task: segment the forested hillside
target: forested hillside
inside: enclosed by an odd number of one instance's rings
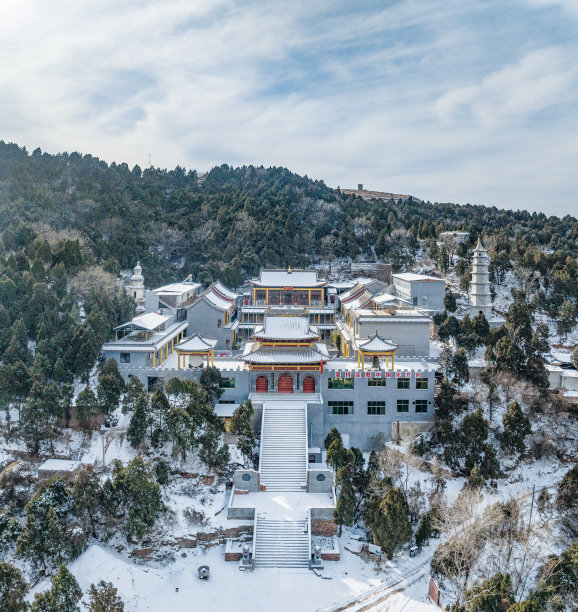
[[[244,275],[256,273],[261,266],[304,266],[316,260],[330,260],[336,257],[383,257],[399,268],[411,263],[420,239],[432,239],[445,229],[464,229],[470,231],[472,244],[483,231],[497,269],[508,268],[513,260],[552,279],[555,272],[564,268],[578,255],[578,223],[573,217],[560,218],[479,206],[412,202],[371,202],[330,189],[322,182],[298,176],[283,168],[217,167],[201,178],[195,171],[129,168],[126,164],[108,164],[90,155],[68,154],[50,155],[37,150],[31,154],[15,145],[0,142],[0,223],[4,253],[17,252],[25,246],[17,228],[23,223],[33,226],[39,235],[49,231],[74,230],[78,235],[84,263],[99,264],[112,273],[133,266],[139,258],[151,285],[191,273],[204,283],[218,278],[235,287]]]

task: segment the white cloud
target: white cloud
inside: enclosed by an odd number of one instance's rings
[[[578,180],[571,160],[576,158],[576,45],[542,31],[539,37],[526,36],[520,23],[532,17],[528,11],[517,15],[517,21],[502,19],[503,3],[496,1],[472,3],[406,0],[363,10],[349,3],[290,1],[265,2],[161,0],[122,2],[6,0],[0,11],[0,138],[51,151],[75,150],[118,161],[146,165],[150,152],[152,163],[165,168],[181,164],[203,170],[218,163],[280,165],[342,187],[362,182],[371,187],[411,193],[434,200],[474,201],[505,206],[539,208],[546,199],[561,210],[571,210],[570,194],[578,190]]]

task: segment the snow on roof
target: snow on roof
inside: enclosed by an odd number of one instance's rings
[[[196,332],[194,334],[179,344],[175,346],[175,350],[179,352],[190,352],[188,351],[197,352],[208,351],[213,349],[217,343],[216,339],[205,338]]]
[[[352,288],[345,292],[341,294],[340,299],[341,303],[347,302],[362,294],[366,290],[363,284],[356,283]]]
[[[399,273],[391,275],[393,279],[398,279],[407,281],[411,282],[412,281],[417,281],[440,282],[444,283],[446,282],[442,279],[425,275],[418,274],[412,273]]]
[[[54,471],[69,472],[73,472],[80,468],[83,464],[79,461],[68,460],[58,459],[49,459],[42,463],[37,470],[42,471]]]
[[[362,308],[368,304],[372,300],[373,296],[369,291],[365,291],[354,299],[344,304],[344,308],[347,310],[353,309]]]
[[[219,280],[211,285],[211,290],[216,293],[220,297],[230,301],[234,301],[240,296],[227,288]]]
[[[256,285],[268,287],[283,287],[287,286],[296,287],[320,287],[326,285],[326,281],[318,280],[318,274],[317,270],[289,270],[261,270],[260,280],[254,279],[250,282]]]
[[[202,294],[201,293],[201,298],[210,303],[210,304],[223,311],[226,311],[230,309],[232,305],[231,301],[222,298],[218,296],[215,292],[209,289]]]
[[[158,295],[182,295],[196,290],[202,286],[198,283],[173,283],[153,290],[154,293]]]
[[[265,316],[264,325],[259,326],[256,330],[254,336],[261,339],[284,340],[314,339],[318,337],[317,330],[309,324],[309,316]]]
[[[217,403],[214,407],[214,411],[217,417],[232,417],[235,411],[239,407],[238,403],[227,404],[229,403]]]
[[[399,347],[392,343],[385,340],[376,332],[369,339],[365,341],[358,344],[358,348],[365,352],[386,352],[395,350]]]
[[[407,300],[403,299],[391,294],[383,293],[385,294],[378,295],[373,297],[373,300],[376,304],[381,305],[392,303],[402,302],[407,304],[411,303]]]
[[[243,356],[242,359],[248,363],[261,364],[301,364],[318,363],[327,358],[327,355],[312,348],[287,348],[261,347],[256,350]]]
[[[149,331],[153,331],[170,319],[171,317],[152,312],[135,317],[129,322],[116,327],[115,330],[130,326],[132,326]]]

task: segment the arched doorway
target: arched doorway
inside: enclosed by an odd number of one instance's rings
[[[278,393],[293,393],[293,380],[290,374],[282,374],[278,379],[277,385],[277,389]]]
[[[259,393],[267,393],[268,391],[268,380],[266,376],[259,376],[256,380],[256,392]]]
[[[310,376],[306,376],[303,380],[303,393],[315,393],[315,381],[314,377]]]

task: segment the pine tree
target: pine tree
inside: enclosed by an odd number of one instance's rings
[[[342,526],[353,526],[354,518],[354,513],[356,508],[357,502],[351,479],[351,471],[348,466],[338,470],[336,477],[336,481],[338,489],[338,493],[336,507],[333,513],[334,520],[339,527],[339,534],[341,537],[342,531]]]
[[[469,366],[466,352],[463,348],[459,348],[453,356],[452,358],[451,367],[454,381],[458,387],[469,380]]]
[[[78,604],[82,596],[82,592],[75,577],[70,572],[63,563],[61,564],[58,573],[51,580],[52,585],[49,590],[42,593],[36,594],[35,598],[31,606],[31,612],[78,612],[80,609]]]
[[[144,438],[147,430],[148,420],[149,404],[147,395],[141,395],[136,402],[135,409],[127,429],[127,439],[133,448],[138,449]]]
[[[81,468],[77,473],[73,481],[69,490],[74,505],[73,507],[74,515],[82,521],[85,532],[90,532],[93,537],[97,537],[96,521],[101,513],[102,503],[102,489],[98,475],[94,472],[94,466],[89,464]]]
[[[391,488],[380,503],[377,509],[377,515],[373,523],[373,537],[374,543],[379,545],[386,554],[390,560],[397,549],[401,548],[408,541],[412,534],[411,524],[409,520],[409,508],[402,492],[399,488]]]
[[[98,402],[96,396],[92,390],[87,386],[83,391],[81,391],[77,397],[75,408],[77,417],[81,426],[84,431],[90,431],[92,420],[98,413]]]
[[[167,427],[167,421],[171,408],[169,401],[165,394],[161,389],[157,389],[153,395],[151,400],[149,421],[150,423],[150,438],[153,446],[158,446],[162,444],[168,439],[169,435]]]
[[[330,445],[336,439],[340,439],[338,440],[342,443],[341,435],[337,428],[333,427],[329,432],[326,437],[324,442],[324,446],[326,450],[328,450]]]
[[[116,360],[109,358],[105,363],[102,371],[99,377],[98,390],[98,397],[102,410],[106,414],[112,413],[118,407],[119,403],[120,397],[124,389],[124,381],[118,370],[118,366]]]
[[[445,310],[449,313],[454,313],[457,309],[457,304],[456,299],[454,295],[451,291],[446,291],[444,298],[444,306]]]
[[[128,382],[125,386],[122,407],[123,413],[134,411],[137,399],[142,394],[147,394],[144,386],[136,376],[130,374]],[[167,386],[167,393],[168,391],[168,384]]]
[[[516,452],[522,454],[525,450],[525,439],[532,431],[530,421],[522,411],[518,402],[514,401],[508,408],[504,414],[502,419],[504,428],[501,438],[501,444],[504,450],[508,452]]]
[[[117,590],[112,584],[112,583],[101,580],[98,584],[99,585],[91,584],[88,593],[90,597],[88,608],[89,612],[124,612],[124,604],[118,594]]]
[[[21,362],[28,365],[32,362],[32,356],[28,349],[28,343],[26,329],[23,319],[21,318],[16,321],[12,327],[12,332],[9,344],[3,356],[3,364],[8,365],[12,365],[18,362]]]
[[[576,306],[572,300],[569,299],[563,303],[558,310],[557,327],[557,333],[564,339],[566,339],[567,335],[573,331],[576,326],[577,318],[577,311]]]
[[[336,472],[346,465],[349,458],[348,452],[343,445],[340,437],[334,439],[329,446],[326,456],[326,463],[336,471]]]
[[[28,606],[25,599],[26,595],[29,590],[29,586],[20,570],[10,563],[6,563],[0,562],[0,601],[3,612],[26,612]]]
[[[483,485],[484,479],[478,467],[477,463],[475,463],[471,470],[467,482],[467,487],[471,489],[480,489]]]
[[[236,409],[231,420],[231,432],[238,435],[237,446],[243,456],[246,465],[254,453],[256,446],[256,436],[251,421],[254,411],[251,401],[248,400]]]
[[[184,408],[176,406],[170,408],[170,411],[167,420],[167,427],[174,446],[179,452],[183,461],[186,459],[187,451],[194,447],[195,442],[191,420],[190,416]]]

